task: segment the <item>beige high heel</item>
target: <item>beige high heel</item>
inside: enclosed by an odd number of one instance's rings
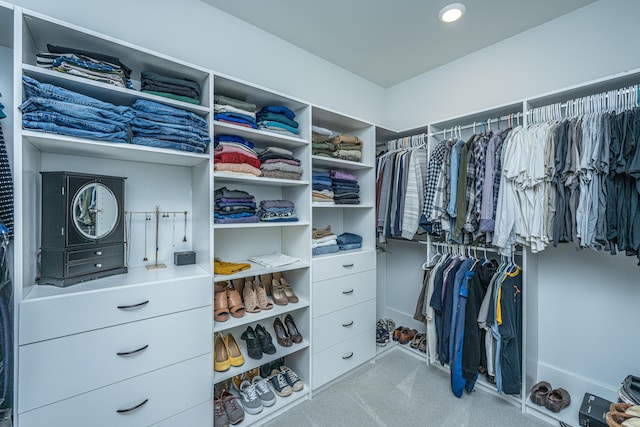
[[[246,312],[253,313],[257,313],[261,311],[261,307],[259,306],[258,299],[256,291],[253,286],[252,282],[250,280],[246,280],[244,284],[243,291],[243,296],[245,308]]]
[[[260,281],[264,288],[268,296],[269,295],[271,294],[271,288],[272,278],[273,280],[272,274],[268,273],[269,274],[261,274],[260,277]]]
[[[292,287],[282,275],[280,279],[281,286],[280,287],[287,299],[289,303],[296,303],[300,300],[299,299],[292,289]]]
[[[266,291],[264,287],[260,282],[256,282],[254,288],[256,292],[257,297],[258,305],[262,310],[269,310],[273,308],[273,304],[268,299]]]
[[[283,290],[282,291],[282,286],[276,279],[272,279],[271,291],[273,300],[275,304],[280,305],[288,305],[288,300]]]

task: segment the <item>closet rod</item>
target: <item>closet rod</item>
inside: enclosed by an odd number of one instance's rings
[[[440,242],[436,242],[420,241],[421,244],[429,244],[440,247],[463,247],[483,251],[495,253],[499,253],[498,249],[493,247],[478,246],[472,245],[466,245],[451,243]],[[514,250],[513,253],[515,255],[522,255],[522,250]]]
[[[518,112],[496,118],[478,121],[473,123],[460,126],[453,126],[444,128],[441,130],[433,133],[429,136],[435,136],[442,133],[443,134],[448,131],[450,132],[454,130],[464,130],[474,128],[486,124],[487,126],[500,122],[519,119],[523,117],[523,112]]]

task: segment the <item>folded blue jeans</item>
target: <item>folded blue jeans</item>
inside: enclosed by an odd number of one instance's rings
[[[81,129],[105,133],[112,133],[122,131],[126,131],[126,126],[95,121],[81,119],[65,115],[60,113],[48,111],[36,111],[28,113],[24,113],[22,117],[24,121],[49,123],[53,123],[70,128]]]
[[[362,244],[360,243],[351,243],[349,244],[342,244],[338,245],[340,251],[349,250],[358,249],[362,247]]]
[[[48,111],[55,112],[80,119],[107,123],[121,126],[126,129],[133,116],[129,109],[124,113],[116,113],[112,111],[79,104],[40,97],[30,97],[21,104],[19,108],[23,113],[27,113],[37,111]]]
[[[203,153],[204,149],[200,147],[188,144],[173,142],[154,138],[144,137],[134,137],[130,140],[132,144],[152,147],[165,148],[188,152]]]
[[[72,128],[52,123],[23,120],[23,127],[26,129],[30,129],[39,130],[50,133],[66,135],[90,139],[105,141],[123,143],[127,143],[127,132],[121,131],[110,133],[98,132],[89,130]]]
[[[191,126],[187,126],[173,123],[169,123],[154,121],[152,121],[142,118],[137,117],[133,119],[132,124],[137,127],[148,129],[157,129],[162,133],[168,128],[192,134],[202,138],[208,138],[208,132],[205,130]]]
[[[171,124],[176,125],[180,125],[194,127],[206,131],[207,129],[206,123],[204,123],[201,121],[195,121],[188,118],[176,116],[166,115],[161,115],[140,110],[135,110],[135,117],[151,121],[164,123],[166,125]]]
[[[362,237],[359,235],[352,233],[345,232],[337,236],[336,240],[339,245],[358,243],[362,244]]]
[[[204,144],[205,146],[209,143],[208,139],[203,138],[196,134],[165,127],[160,127],[153,129],[142,128],[132,125],[131,129],[134,135],[140,137],[157,138],[159,139],[170,140],[181,143],[188,143],[196,141],[201,145]]]
[[[186,118],[195,122],[201,123],[199,127],[206,129],[207,125],[205,120],[199,116],[191,112],[155,102],[147,100],[136,100],[132,107],[134,110],[138,110],[146,112],[165,116],[166,115]]]
[[[332,244],[334,245],[321,246],[313,248],[312,249],[312,255],[319,255],[338,252],[340,247],[336,244]]]

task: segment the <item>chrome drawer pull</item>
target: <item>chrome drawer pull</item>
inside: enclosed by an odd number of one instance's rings
[[[149,303],[149,300],[147,300],[140,303],[131,305],[123,305],[117,306],[117,308],[122,310],[138,308],[143,306]]]
[[[102,255],[102,252],[101,251],[97,251],[96,250],[95,255]]]
[[[343,264],[342,266],[345,268],[353,267],[355,265],[352,263],[350,264]]]
[[[345,291],[341,292],[345,295],[348,295],[353,293],[355,291],[352,289],[348,291]]]
[[[148,348],[150,346],[148,345],[144,345],[144,346],[132,351],[126,352],[118,352],[117,355],[120,356],[127,356],[135,354],[140,352]]]
[[[149,399],[148,398],[144,400],[144,401],[137,405],[130,408],[124,409],[120,409],[116,411],[117,413],[121,414],[130,412],[138,409],[147,403]]]
[[[101,268],[102,266],[102,264],[98,263],[94,265],[96,266],[94,267]]]
[[[343,356],[342,359],[346,360],[351,358],[352,356],[353,358],[354,353],[352,352],[347,356]]]
[[[354,322],[352,321],[350,322],[341,326],[346,327],[352,326]]]

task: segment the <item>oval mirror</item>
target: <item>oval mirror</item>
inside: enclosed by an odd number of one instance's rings
[[[107,235],[115,228],[118,218],[118,209],[116,197],[108,187],[100,183],[87,183],[80,188],[74,197],[72,207],[73,222],[76,229],[84,236],[91,239],[98,239]]]

